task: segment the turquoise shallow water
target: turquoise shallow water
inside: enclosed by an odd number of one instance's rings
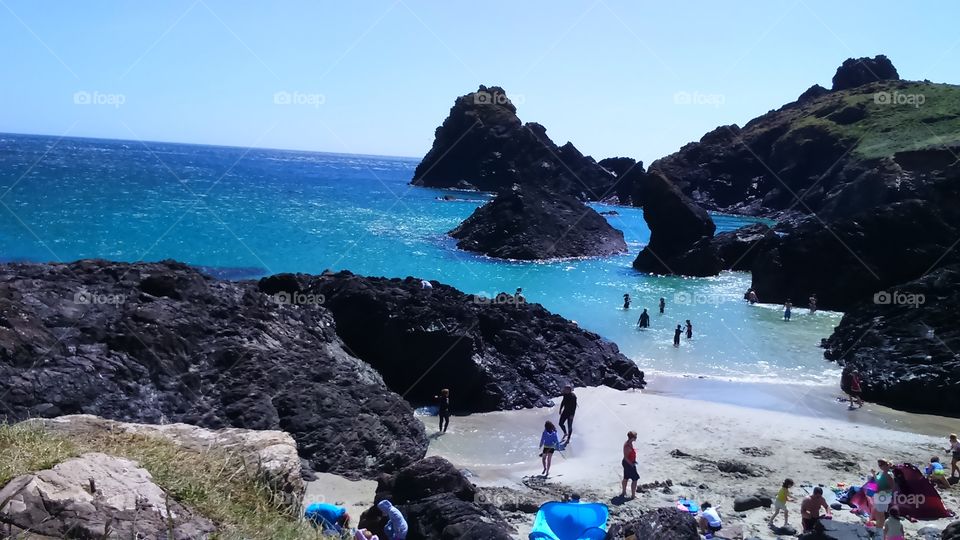
[[[728,272],[714,278],[696,279],[643,276],[629,266],[650,235],[639,209],[597,206],[598,210],[616,210],[620,215],[608,217],[612,225],[625,233],[630,253],[602,259],[533,263],[497,261],[459,251],[446,234],[485,200],[482,195],[411,187],[407,185],[417,161],[411,159],[139,142],[0,135],[0,255],[4,260],[65,261],[91,257],[130,261],[171,258],[202,266],[227,277],[240,278],[287,271],[318,273],[325,269],[348,269],[359,274],[397,276],[415,275],[448,283],[468,292],[492,294],[523,287],[526,297],[612,340],[647,371],[773,382],[818,384],[836,382],[835,366],[824,361],[818,344],[839,321],[840,314],[795,309],[792,323],[782,322],[780,306],[748,306],[741,298],[750,281],[749,274]],[[689,318],[695,327],[694,339],[672,347],[673,327]],[[641,332],[634,328],[642,306],[652,312],[652,328]],[[715,216],[719,229],[729,230],[746,223],[741,217]],[[632,310],[622,310],[622,294],[629,292],[634,299]],[[656,315],[656,301],[663,296],[667,301],[666,315]],[[442,195],[452,195],[460,200],[441,201]]]

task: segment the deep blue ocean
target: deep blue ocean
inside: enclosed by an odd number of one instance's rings
[[[647,372],[702,375],[740,380],[814,384],[835,382],[837,370],[823,359],[819,343],[839,321],[840,313],[794,311],[793,322],[782,322],[780,305],[748,305],[741,299],[751,280],[747,273],[727,272],[715,278],[649,277],[633,271],[631,262],[650,236],[639,209],[593,205],[599,210],[616,210],[620,215],[607,216],[611,224],[625,233],[630,253],[601,259],[533,263],[497,261],[457,250],[453,241],[444,235],[486,200],[484,195],[408,186],[418,159],[188,145],[0,134],[0,256],[5,261],[69,261],[92,257],[126,261],[177,259],[230,279],[254,278],[277,272],[309,272],[346,269],[360,274],[394,277],[416,276],[451,284],[466,292],[492,294],[522,287],[527,298],[615,342]],[[671,330],[687,318],[693,321],[695,336],[674,349]],[[731,230],[748,222],[742,218],[714,215],[719,230]],[[634,327],[643,306],[652,312],[652,328],[641,332]],[[630,311],[622,309],[622,295],[629,292],[634,300]],[[667,299],[666,315],[655,314],[659,297]],[[440,200],[450,194],[457,200]]]

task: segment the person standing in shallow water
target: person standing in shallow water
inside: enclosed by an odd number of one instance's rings
[[[680,339],[683,332],[682,328],[680,324],[678,324],[675,330],[674,341],[674,343],[673,343],[675,347],[679,347],[680,343]]]
[[[815,313],[817,310],[817,301],[816,294],[811,294],[811,295],[808,300],[809,304],[809,310],[811,314]]]
[[[685,321],[686,327],[686,338],[688,339],[692,339],[693,333],[693,327],[691,322],[689,319]]]
[[[439,432],[445,434],[449,425],[450,411],[449,389],[442,389],[439,395],[435,397],[439,405],[438,413],[439,419]]]
[[[792,305],[789,299],[785,302],[784,306],[784,310],[783,317],[784,321],[790,321],[791,319],[791,311]]]
[[[564,436],[560,443],[569,443],[571,437],[573,432],[573,422],[577,406],[577,397],[573,391],[573,387],[567,384],[563,389],[562,398],[559,413],[559,425]]]
[[[665,308],[665,298],[661,297],[659,300],[659,312],[661,315],[664,314]]]
[[[649,322],[650,318],[648,312],[646,308],[644,308],[638,320],[637,327],[640,328],[645,328],[649,327]]]
[[[630,305],[631,301],[630,295],[628,293],[623,295],[623,309],[628,310],[630,309]]]

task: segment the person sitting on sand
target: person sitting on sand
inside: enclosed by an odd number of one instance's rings
[[[318,527],[325,532],[341,533],[343,529],[349,527],[350,517],[345,508],[327,503],[312,503],[305,508],[304,516],[314,527]]]
[[[624,294],[623,297],[623,309],[627,310],[631,309],[630,308],[631,299],[629,294]]]
[[[930,460],[930,464],[924,469],[924,473],[928,480],[936,486],[946,489],[950,489],[951,485],[947,479],[946,470],[940,462],[939,457],[933,456]]]
[[[680,343],[680,338],[683,332],[682,328],[680,324],[678,324],[675,330],[674,340],[673,343],[675,347],[679,347]]]
[[[544,425],[544,430],[541,436],[538,448],[542,448],[540,455],[542,459],[543,469],[542,475],[548,478],[552,459],[552,455],[558,448],[560,444],[555,425],[551,421],[546,421]]]
[[[627,433],[627,439],[623,446],[623,456],[622,461],[623,473],[621,498],[626,498],[626,487],[629,480],[631,483],[631,494],[630,499],[636,498],[637,483],[639,479],[639,475],[637,469],[637,454],[633,444],[637,438],[637,434],[634,430]]]
[[[450,414],[450,406],[449,389],[441,389],[440,395],[433,397],[438,403],[438,410],[439,424],[438,433],[446,433],[449,424]]]
[[[786,503],[792,501],[789,490],[794,486],[794,481],[788,477],[783,483],[775,498],[774,503],[775,512],[770,519],[769,522],[772,527],[776,518],[781,511],[783,511],[784,517],[784,522],[783,527],[787,527],[789,524],[789,514]]]
[[[408,525],[405,518],[398,508],[392,505],[390,501],[385,499],[376,504],[379,510],[387,517],[388,521],[384,529],[384,535],[387,540],[405,540],[408,533]]]
[[[722,529],[722,521],[720,515],[710,502],[704,502],[701,506],[701,514],[698,520],[698,524],[702,532],[706,535],[712,535]]]
[[[949,439],[950,445],[947,451],[951,453],[951,477],[960,476],[960,443],[956,434],[950,434]]]
[[[688,318],[685,322],[686,330],[686,338],[688,339],[692,339],[693,333],[693,327],[691,322]]]
[[[800,509],[801,513],[801,522],[803,532],[811,532],[820,518],[820,507],[826,511],[826,516],[832,516],[832,512],[826,500],[823,496],[823,489],[818,486],[813,489],[813,494],[803,499]]]
[[[889,509],[889,518],[883,526],[883,540],[904,540],[905,536],[904,528],[901,521],[900,513],[897,507],[895,505]]]
[[[638,320],[637,327],[640,328],[645,328],[649,327],[650,317],[646,308],[644,308]]]
[[[562,441],[564,443],[569,443],[571,437],[573,432],[573,422],[577,406],[577,397],[573,391],[572,385],[565,385],[562,392],[562,398],[559,413],[559,422],[560,428],[564,435]]]
[[[873,497],[873,503],[874,509],[871,517],[875,522],[878,528],[883,528],[887,512],[893,500],[893,492],[895,489],[895,480],[890,470],[890,463],[884,459],[880,459],[877,461],[880,471],[872,473],[878,489]]]

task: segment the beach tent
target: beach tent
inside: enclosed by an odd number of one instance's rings
[[[896,489],[894,497],[894,503],[903,517],[926,520],[952,517],[954,514],[946,509],[935,487],[923,474],[919,469],[912,465],[902,464],[894,467],[892,471],[896,482]],[[856,506],[858,513],[870,515],[873,509],[872,498],[876,490],[876,484],[871,480],[850,498],[850,504]]]
[[[549,502],[542,505],[537,512],[532,531],[529,536],[529,540],[601,540],[605,538],[607,529],[608,509],[605,505],[598,503],[576,503]]]

